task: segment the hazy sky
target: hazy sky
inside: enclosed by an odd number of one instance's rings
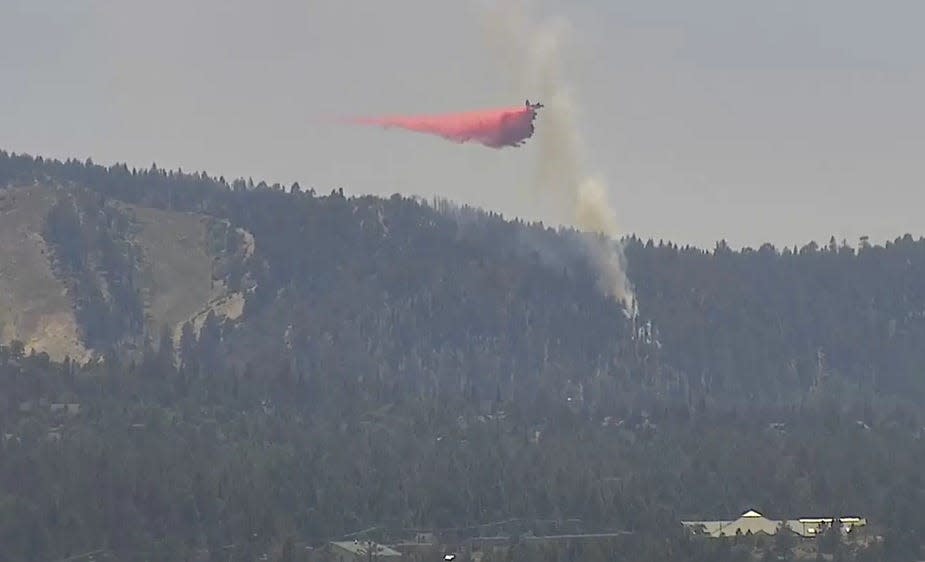
[[[349,193],[439,195],[529,218],[545,218],[525,195],[536,167],[534,145],[498,151],[409,133],[336,127],[322,120],[337,115],[461,110],[523,103],[532,93],[514,90],[484,38],[482,15],[471,3],[427,0],[182,0],[0,0],[0,149],[57,157],[91,157],[97,162],[175,168],[312,186],[322,193],[339,186]],[[925,236],[925,108],[925,33],[925,4],[919,1],[781,0],[770,2],[572,0],[539,2],[537,17],[568,17],[573,28],[570,76],[579,107],[590,170],[604,175],[623,231],[710,247],[723,237],[735,245],[792,244],[868,235],[878,241],[907,233]],[[541,112],[536,135],[544,134]]]

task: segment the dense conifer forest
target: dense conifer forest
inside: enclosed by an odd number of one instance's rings
[[[675,561],[794,559],[798,549],[782,540],[715,542],[685,535],[681,519],[728,519],[752,507],[778,519],[854,514],[870,519],[870,545],[837,541],[819,546],[819,555],[838,560],[916,560],[925,531],[923,465],[925,458],[925,240],[908,235],[883,245],[835,240],[792,248],[697,248],[631,236],[619,241],[636,297],[624,306],[601,295],[578,233],[437,200],[363,196],[175,171],[52,160],[0,152],[0,191],[37,184],[55,189],[55,201],[41,229],[55,274],[66,286],[83,342],[95,355],[86,361],[56,361],[13,340],[0,347],[0,560],[54,560],[97,549],[118,553],[119,560],[253,559],[261,553],[293,560],[292,543],[316,544],[376,526],[388,541],[406,530],[466,527],[497,520],[579,520],[582,531],[626,530],[625,538],[584,550],[511,551],[508,559]],[[146,319],[136,219],[128,205],[211,217],[214,280],[245,296],[242,314],[233,318],[210,312],[200,321],[152,329]],[[245,235],[253,238],[253,249],[238,252]]]

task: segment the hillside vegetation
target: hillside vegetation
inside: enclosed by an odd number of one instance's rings
[[[65,285],[52,271],[47,242],[41,235],[42,225],[56,199],[53,190],[38,185],[27,188],[0,190],[0,281],[0,341],[20,340],[31,348],[39,349],[60,360],[69,355],[76,358],[86,357],[86,351],[78,336],[76,321]]]
[[[225,239],[228,224],[199,213],[160,210],[101,198],[99,193],[81,187],[50,181],[23,187],[8,187],[0,191],[0,210],[3,214],[0,236],[3,252],[0,261],[0,341],[22,340],[28,349],[45,352],[60,362],[66,357],[83,359],[120,348],[139,348],[145,336],[156,336],[165,328],[177,338],[184,322],[198,320],[198,325],[211,309],[233,318],[240,314],[242,296],[231,291],[214,274],[228,256],[249,252],[242,233],[235,233],[234,242]]]
[[[229,543],[244,557],[281,547],[287,538],[319,541],[377,525],[397,537],[403,529],[466,526],[504,518],[580,519],[584,528],[633,531],[621,545],[583,557],[592,560],[748,560],[772,552],[756,544],[725,548],[684,537],[679,519],[731,518],[751,507],[776,518],[837,514],[868,516],[885,540],[870,547],[845,544],[828,553],[848,560],[896,560],[917,555],[925,522],[914,508],[925,496],[919,467],[925,458],[922,411],[925,328],[925,241],[907,236],[880,247],[835,242],[798,248],[700,249],[629,237],[622,241],[636,297],[631,314],[601,294],[578,232],[552,229],[445,202],[401,197],[360,197],[179,172],[0,154],[0,185],[38,186],[52,194],[37,232],[48,248],[49,283],[68,288],[67,303],[82,344],[96,352],[97,360],[53,363],[12,340],[2,350],[0,380],[8,391],[0,426],[6,437],[0,457],[0,542],[9,558],[45,559],[105,546],[127,559],[171,559],[208,551],[215,560]],[[57,419],[37,404],[79,400],[80,414]],[[47,295],[34,291],[11,301],[23,309]]]

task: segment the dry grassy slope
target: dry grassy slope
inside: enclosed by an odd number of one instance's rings
[[[140,228],[135,238],[143,253],[143,270],[140,278],[143,289],[150,328],[154,334],[165,324],[173,328],[175,336],[179,335],[183,322],[201,319],[211,309],[221,316],[236,317],[241,313],[243,301],[240,295],[228,293],[223,284],[212,280],[212,254],[209,247],[209,218],[191,213],[173,212],[127,205]]]
[[[61,359],[66,355],[84,360],[90,354],[80,342],[71,302],[64,285],[53,273],[49,259],[49,253],[41,234],[45,218],[55,199],[54,187],[31,186],[22,188],[0,189],[0,342],[7,343],[15,339],[23,341],[28,349],[47,352],[52,358]],[[209,219],[205,216],[124,205],[136,218],[139,227],[135,237],[143,253],[143,266],[137,278],[144,292],[149,325],[155,335],[163,324],[170,325],[178,336],[182,324],[190,319],[199,325],[210,308],[221,316],[238,317],[243,309],[243,297],[239,294],[230,294],[220,282],[213,283],[211,277],[212,258],[208,243]]]
[[[32,186],[0,190],[0,341],[7,342],[17,339],[25,343],[27,348],[46,352],[54,359],[63,359],[66,354],[78,360],[88,355],[78,338],[76,322],[64,284],[55,277],[48,258],[48,251],[41,235],[44,220],[54,201],[54,190],[47,187]]]

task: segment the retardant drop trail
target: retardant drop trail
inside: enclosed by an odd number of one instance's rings
[[[531,104],[528,99],[523,106],[483,110],[460,113],[418,116],[401,116],[345,119],[344,122],[361,125],[369,125],[390,128],[394,127],[416,132],[436,135],[458,143],[475,142],[494,148],[509,146],[515,147],[523,145],[526,139],[532,137],[537,110],[544,106],[539,103]]]

